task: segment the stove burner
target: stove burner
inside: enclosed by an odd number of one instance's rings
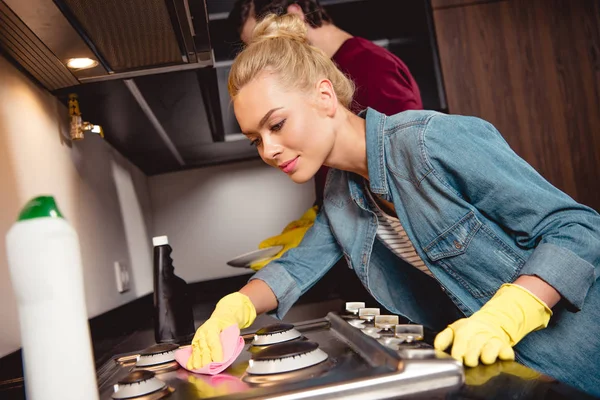
[[[171,371],[178,368],[178,365],[175,359],[175,352],[179,347],[177,344],[165,343],[151,346],[141,352],[136,363],[136,368],[140,368],[157,372],[162,372]]]
[[[250,374],[262,375],[269,374],[274,374],[302,369],[321,363],[327,359],[328,355],[319,348],[317,343],[308,341],[295,341],[271,346],[260,352],[253,355],[249,361],[249,366],[246,371]]]
[[[256,354],[272,346],[276,346],[282,343],[272,343],[274,344],[262,345],[251,345],[248,347],[248,351],[252,354]],[[308,341],[309,339],[304,336],[299,337],[299,338],[284,342],[285,343],[289,343],[295,341]]]
[[[143,350],[140,354],[142,356],[150,355],[150,356],[172,352],[177,349],[179,348],[179,346],[175,344],[169,343],[164,343],[160,344],[156,344],[149,347]]]
[[[281,384],[286,385],[297,382],[305,381],[306,379],[315,378],[323,375],[335,368],[335,364],[329,357],[328,359],[315,365],[297,370],[284,372],[273,374],[266,374],[262,375],[246,373],[242,378],[242,381],[258,387],[265,387],[279,385]]]
[[[270,345],[290,341],[301,337],[301,333],[295,329],[293,324],[277,323],[279,324],[273,324],[258,330],[251,345],[260,346]]]
[[[130,373],[124,378],[117,383],[114,387],[114,392],[111,397],[116,400],[125,399],[148,400],[156,400],[165,397],[174,391],[155,376],[154,372],[143,370],[137,370]]]

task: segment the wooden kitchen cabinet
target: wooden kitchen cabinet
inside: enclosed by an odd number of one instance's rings
[[[580,202],[600,210],[599,174],[600,170],[600,2],[593,0],[546,0],[475,2],[454,7],[443,7],[450,3],[462,3],[458,1],[432,0],[433,16],[449,112],[455,114],[475,115],[492,122],[501,132],[516,152],[530,163],[547,179]]]
[[[504,0],[431,0],[431,5],[433,9],[438,9],[452,7],[469,5],[473,5],[479,3],[489,3],[493,2],[506,1]]]

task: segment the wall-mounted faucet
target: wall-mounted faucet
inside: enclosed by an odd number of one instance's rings
[[[69,94],[69,102],[70,124],[70,137],[72,141],[84,139],[84,132],[90,132],[95,133],[100,135],[100,137],[104,138],[103,128],[99,125],[95,125],[89,122],[84,122],[82,118],[76,94],[72,93],[73,94]]]

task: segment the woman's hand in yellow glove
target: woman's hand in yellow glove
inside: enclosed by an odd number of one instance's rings
[[[314,223],[318,210],[318,206],[313,206],[303,214],[301,218],[290,223],[285,227],[281,234],[264,240],[258,245],[259,249],[280,245],[284,248],[278,253],[272,257],[252,264],[249,267],[255,271],[258,271],[270,262],[280,257],[290,249],[298,246],[308,230]]]
[[[512,348],[526,335],[531,332],[546,327],[552,314],[551,310],[539,299],[526,289],[518,285],[510,284],[504,284],[493,297],[478,311],[470,317],[458,320],[436,336],[434,343],[434,348],[444,351],[452,344],[451,356],[471,367],[477,366],[480,359],[485,364],[494,363],[497,359],[506,360],[514,360],[514,352]]]
[[[256,317],[256,311],[254,306],[247,296],[239,292],[235,292],[223,297],[217,304],[210,318],[201,326],[197,330],[192,342],[192,353],[189,359],[186,367],[191,370],[200,368],[212,362],[218,362],[223,361],[223,354],[220,337],[220,334],[223,329],[235,324],[241,329],[248,327],[253,323]]]

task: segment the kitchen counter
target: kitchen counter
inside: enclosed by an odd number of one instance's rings
[[[555,381],[515,362],[499,362],[492,365],[465,369],[466,384],[456,392],[444,395],[446,399],[589,399],[594,398]],[[108,334],[106,316],[90,323],[94,339],[94,352],[97,369],[115,355],[141,350],[155,343],[151,319],[141,313],[140,317],[144,322],[133,329],[121,328],[121,333],[115,334],[114,322],[112,335]],[[330,292],[325,296],[311,296],[294,306],[284,318],[284,322],[292,323],[324,317],[330,311],[338,312],[343,309],[344,301],[339,298],[331,298],[334,292]],[[22,367],[19,351],[0,359],[0,397],[4,400],[25,400],[22,376]],[[198,301],[194,307],[194,317],[198,326],[211,315],[214,305],[212,297],[210,301]],[[243,332],[249,332],[278,321],[269,315],[261,315],[256,319],[255,323]],[[139,299],[138,307],[142,310],[151,306],[151,299]],[[433,341],[434,333],[426,331],[424,340],[429,343]],[[101,324],[107,332],[102,332],[93,327]],[[113,312],[112,318],[123,319]],[[206,291],[194,292],[209,295]],[[130,308],[126,315],[132,315]]]

